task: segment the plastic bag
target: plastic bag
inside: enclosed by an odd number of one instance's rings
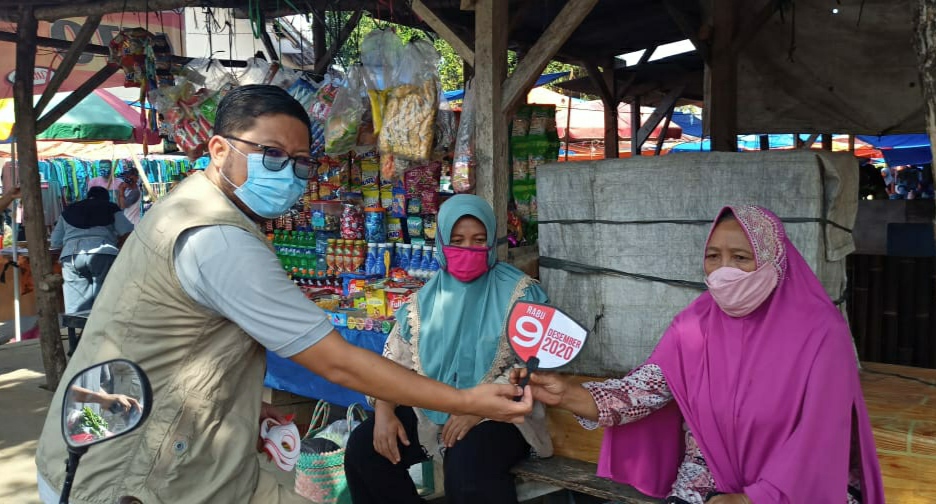
[[[392,30],[374,30],[364,37],[361,43],[361,58],[364,70],[363,75],[371,105],[375,135],[379,135],[382,130],[384,110],[388,91],[393,85],[394,70],[400,65],[403,52],[403,43]]]
[[[346,84],[339,91],[329,113],[325,128],[325,154],[343,154],[351,151],[355,147],[358,131],[365,108],[362,99],[362,83],[360,71],[356,66],[349,72]]]
[[[197,87],[203,87],[214,90],[219,90],[236,84],[230,72],[223,67],[217,60],[204,58],[200,58],[191,61],[182,69],[181,76],[192,83]]]
[[[460,122],[456,136],[452,172],[452,187],[456,193],[467,193],[472,191],[475,185],[476,160],[475,153],[475,89],[470,81],[466,87]]]

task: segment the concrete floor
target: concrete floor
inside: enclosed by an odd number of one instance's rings
[[[0,502],[14,502],[20,504],[40,504],[36,487],[36,470],[34,459],[36,446],[53,393],[42,388],[45,383],[39,344],[37,340],[0,345],[0,410],[4,425],[0,431],[0,459],[2,463],[0,474]]]

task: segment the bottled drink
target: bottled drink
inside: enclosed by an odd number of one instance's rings
[[[432,247],[426,244],[423,248],[423,258],[420,269],[422,270],[422,275],[423,279],[427,279],[431,273],[431,265],[433,258]]]
[[[407,270],[406,270],[409,276],[416,278],[418,274],[418,271],[422,263],[422,247],[417,245],[413,245],[411,254],[409,260],[409,266]]]
[[[397,245],[400,247],[398,260],[397,261],[397,267],[405,271],[408,271],[410,262],[410,258],[411,246],[405,243]]]
[[[367,243],[367,255],[365,263],[365,272],[368,276],[374,274],[376,266],[377,260],[377,243]]]

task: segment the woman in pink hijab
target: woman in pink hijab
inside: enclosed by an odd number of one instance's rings
[[[779,219],[764,207],[746,206],[722,209],[711,231],[705,248],[704,269],[709,290],[676,316],[647,362],[623,378],[576,386],[558,374],[536,373],[531,380],[535,399],[574,412],[584,428],[606,427],[597,474],[634,486],[645,494],[666,499],[667,503],[756,504],[879,504],[884,502],[880,472],[848,327],[813,272],[789,240]]]

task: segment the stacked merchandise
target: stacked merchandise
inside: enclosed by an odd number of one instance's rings
[[[375,30],[361,41],[361,62],[343,73],[333,70],[317,82],[298,72],[251,59],[247,70],[233,73],[211,60],[195,60],[176,74],[175,83],[149,91],[149,98],[163,117],[162,134],[172,138],[191,160],[203,155],[212,132],[216,109],[224,94],[236,86],[258,83],[276,84],[297,99],[310,116],[311,156],[319,161],[317,176],[309,180],[304,197],[287,213],[264,224],[266,232],[288,276],[312,299],[329,312],[335,326],[390,330],[394,311],[439,268],[436,254],[436,215],[445,193],[440,193],[442,180],[451,180],[451,160],[458,119],[443,98],[437,66],[440,58],[430,42],[418,39],[405,44],[392,30]]]
[[[510,217],[510,245],[515,246],[537,243],[537,227],[536,175],[538,166],[558,159],[560,142],[558,137],[555,119],[556,108],[552,105],[525,105],[519,110],[511,124],[511,191],[513,202],[513,213]]]

